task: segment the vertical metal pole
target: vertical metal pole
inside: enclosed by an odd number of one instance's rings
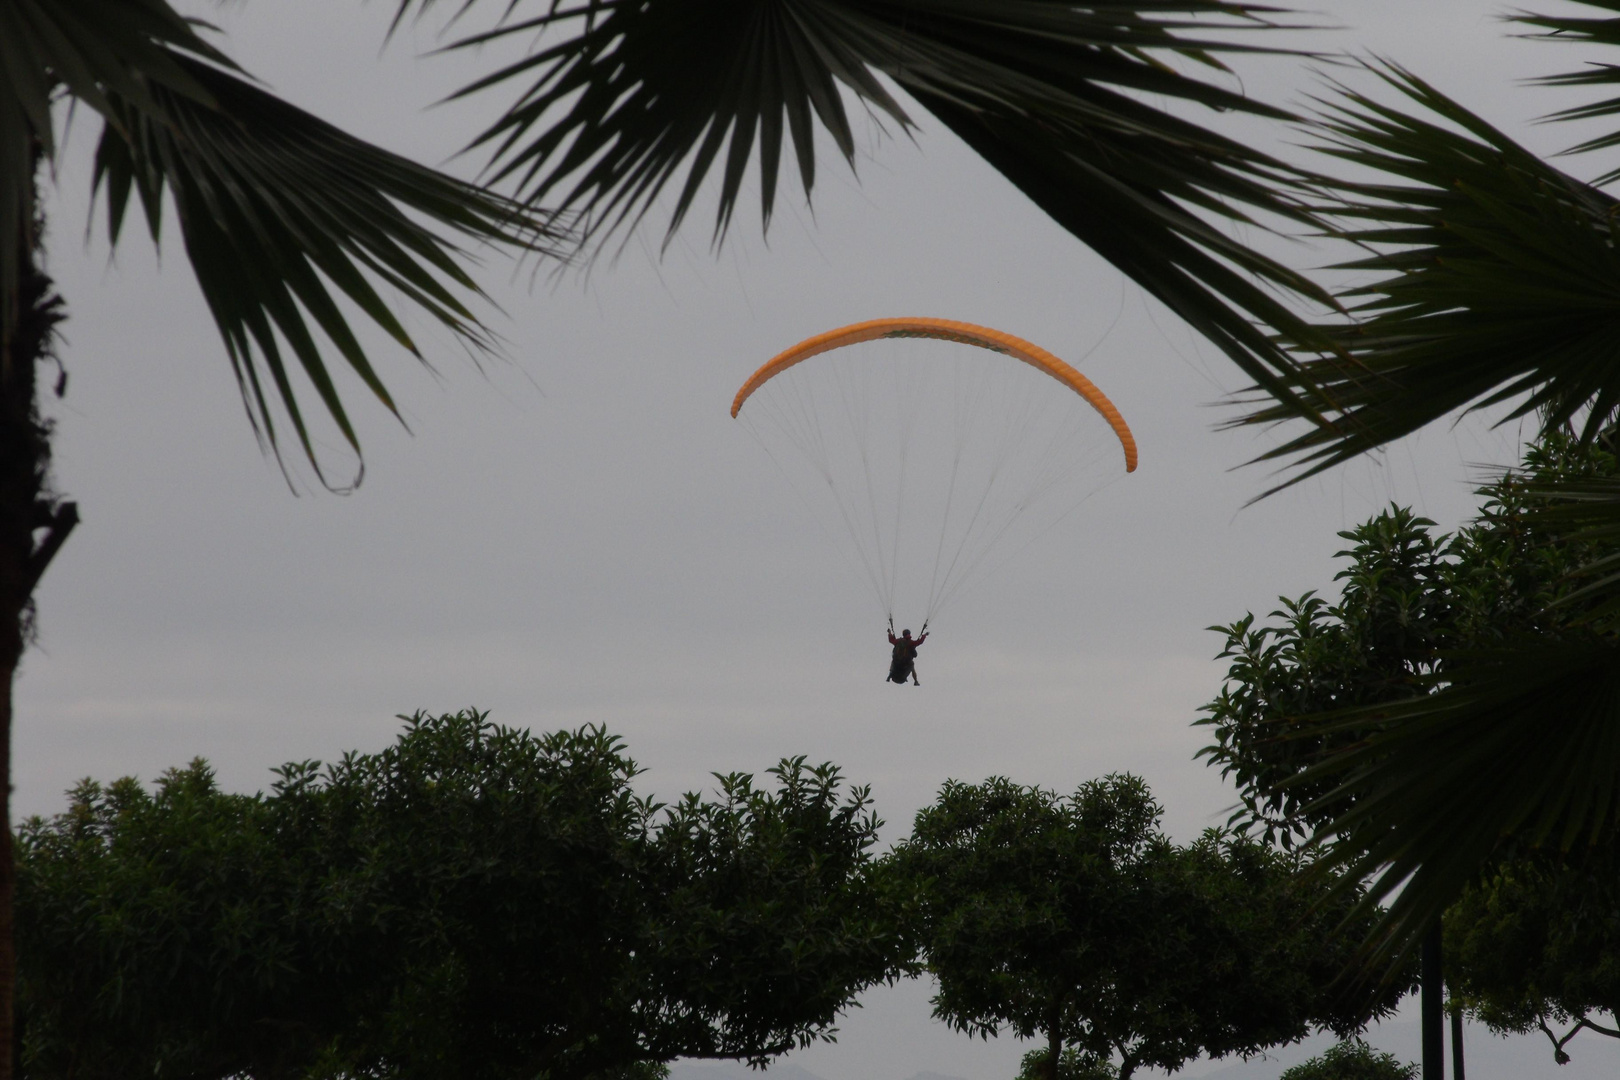
[[[1463,1038],[1463,1019],[1460,1012],[1454,1012],[1450,1019],[1451,1025],[1453,1072],[1454,1080],[1465,1080],[1464,1067]]]
[[[1444,1041],[1443,984],[1441,946],[1441,929],[1438,919],[1423,937],[1421,952],[1421,996],[1420,1007],[1422,1038],[1422,1057],[1421,1080],[1444,1080]]]

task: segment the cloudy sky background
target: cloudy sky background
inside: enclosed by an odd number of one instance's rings
[[[237,790],[264,788],[273,764],[386,745],[401,713],[480,707],[502,724],[547,729],[605,722],[647,769],[643,789],[667,796],[707,784],[711,771],[762,770],[790,753],[836,762],[873,792],[893,840],[945,779],[1002,775],[1064,789],[1112,770],[1144,774],[1181,839],[1223,819],[1233,793],[1192,757],[1207,739],[1189,724],[1221,684],[1212,625],[1273,608],[1276,595],[1332,588],[1336,534],[1396,499],[1452,527],[1470,513],[1480,465],[1512,462],[1520,432],[1467,418],[1245,508],[1269,483],[1264,468],[1239,468],[1273,437],[1211,430],[1243,380],[1232,365],[1038,211],[921,111],[911,138],[869,123],[856,179],[825,149],[812,212],[790,187],[767,241],[749,202],[718,256],[708,246],[709,201],[661,258],[661,220],[588,274],[490,260],[481,274],[508,357],[477,369],[419,319],[437,374],[376,342],[410,433],[349,387],[366,451],[366,483],[347,498],[322,493],[299,471],[297,498],[252,439],[220,344],[174,235],[159,256],[134,230],[112,258],[97,223],[85,241],[92,123],[78,123],[51,208],[50,261],[73,315],[65,330],[70,392],[58,408],[57,484],[80,503],[83,521],[40,588],[40,639],[19,680],[15,804],[20,814],[54,812],[78,777],[151,776],[200,754]],[[882,685],[887,650],[868,596],[726,408],[745,375],[784,346],[831,326],[886,315],[936,315],[1006,328],[1079,363],[1132,420],[1143,465],[954,606],[922,656],[922,690]],[[472,176],[478,159],[453,157],[497,101],[428,107],[495,61],[494,55],[433,57],[433,24],[382,43],[391,5],[289,0],[195,9],[223,25],[228,51],[283,96],[379,144]],[[1508,39],[1495,3],[1356,0],[1312,17],[1346,29],[1299,37],[1318,48],[1374,51],[1402,62],[1544,153],[1574,142],[1572,131],[1530,124],[1561,100],[1514,81],[1574,65],[1578,51]],[[925,986],[873,993],[838,1042],[793,1058],[828,1080],[899,1080],[925,1069],[974,1080],[1006,1080],[1023,1046],[968,1042],[928,1020]],[[1245,63],[1241,85],[1266,99],[1296,103],[1321,84],[1294,60]],[[1615,1049],[1586,1035],[1560,1078],[1613,1075]],[[1545,1049],[1528,1050],[1531,1071],[1493,1071],[1483,1030],[1469,1071],[1479,1080],[1555,1072]],[[1381,1040],[1415,1058],[1416,1031],[1396,1023]],[[1253,126],[1235,129],[1282,146],[1287,133]],[[1241,1076],[1274,1077],[1276,1062],[1251,1064]],[[1324,257],[1297,245],[1288,257],[1308,266]]]

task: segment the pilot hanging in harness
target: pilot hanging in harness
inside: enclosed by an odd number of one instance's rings
[[[920,686],[915,669],[915,661],[917,650],[928,637],[926,623],[919,637],[913,640],[910,629],[903,630],[901,637],[897,638],[894,634],[892,617],[889,624],[888,639],[893,648],[890,670],[886,680],[898,684],[904,684],[909,676],[914,685]]]

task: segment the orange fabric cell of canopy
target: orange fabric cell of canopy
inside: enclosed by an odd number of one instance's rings
[[[975,346],[1016,358],[1043,372],[1077,393],[1101,415],[1117,436],[1124,452],[1127,473],[1137,467],[1137,446],[1129,428],[1117,408],[1088,378],[1053,354],[1019,337],[976,324],[932,318],[887,318],[861,322],[813,336],[780,353],[757,370],[739,389],[730,410],[734,419],[750,395],[772,377],[802,361],[834,349],[876,339],[916,337],[945,340]]]

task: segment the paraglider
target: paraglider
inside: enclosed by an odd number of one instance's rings
[[[887,682],[904,685],[909,675],[914,685],[921,686],[915,670],[915,661],[918,649],[926,640],[928,636],[925,626],[918,638],[912,639],[910,628],[904,629],[900,638],[894,636],[892,619],[889,628],[888,639],[892,649],[891,664]]]
[[[1137,443],[1119,410],[1090,379],[1053,354],[1015,335],[970,323],[930,318],[888,318],[853,324],[810,337],[766,361],[738,389],[731,408],[800,493],[816,504],[824,522],[843,529],[846,550],[887,616],[893,653],[889,682],[916,684],[915,655],[937,615],[964,587],[1000,566],[1068,516],[1093,493],[1137,467]],[[897,607],[922,616],[920,637],[893,633]]]

